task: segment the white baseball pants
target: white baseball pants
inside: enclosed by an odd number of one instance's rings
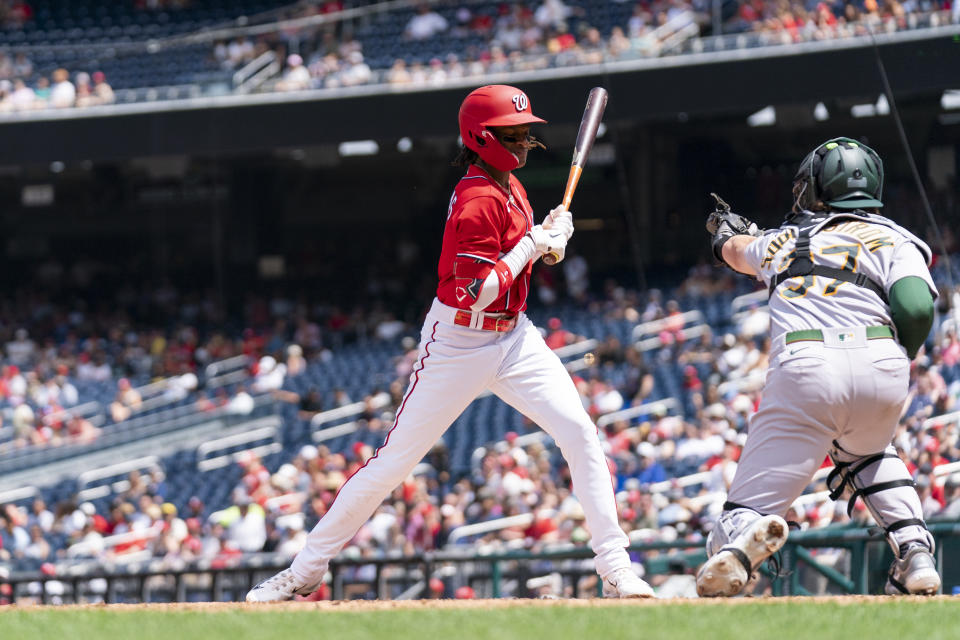
[[[631,564],[625,548],[630,542],[619,525],[611,477],[596,429],[582,405],[573,382],[559,359],[545,344],[538,330],[524,314],[518,315],[515,329],[502,333],[467,328],[452,324],[456,310],[435,300],[423,326],[418,359],[392,429],[373,457],[342,486],[333,504],[309,534],[304,548],[295,558],[290,569],[303,584],[312,584],[321,578],[327,564],[351,538],[390,492],[403,481],[451,424],[480,393],[488,389],[542,427],[556,442],[570,467],[574,494],[582,504],[596,559],[596,568],[601,577]]]

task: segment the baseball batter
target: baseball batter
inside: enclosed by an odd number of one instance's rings
[[[393,426],[375,455],[343,485],[329,510],[310,533],[305,546],[290,567],[253,588],[245,599],[252,602],[280,601],[316,590],[333,558],[388,495],[409,473],[478,393],[489,390],[536,422],[554,437],[570,468],[574,491],[583,506],[604,594],[613,597],[652,597],[652,588],[633,573],[625,548],[629,541],[619,526],[610,474],[596,429],[584,409],[569,374],[524,313],[534,261],[550,251],[561,256],[573,230],[571,214],[560,206],[551,211],[542,224],[536,224],[524,188],[511,172],[525,165],[529,149],[540,145],[529,133],[531,124],[545,122],[534,115],[527,94],[513,86],[496,85],[479,88],[465,98],[459,112],[459,128],[464,147],[454,164],[468,168],[450,198],[438,271],[440,284],[422,330],[418,359]]]
[[[921,504],[909,472],[891,444],[908,388],[910,361],[923,343],[932,325],[935,288],[928,269],[930,249],[910,232],[876,213],[882,205],[883,168],[879,156],[870,148],[849,138],[837,138],[820,145],[803,160],[793,182],[795,205],[782,227],[761,233],[753,222],[730,212],[723,202],[707,221],[715,256],[738,272],[755,276],[769,286],[772,342],[769,371],[761,403],[749,426],[749,434],[721,516],[707,541],[708,560],[697,574],[697,588],[701,596],[734,596],[742,590],[759,565],[786,542],[788,524],[781,518],[809,483],[827,453],[835,465],[827,481],[833,499],[861,500],[884,531],[895,555],[885,588],[887,594],[934,594],[942,584],[933,558],[934,542],[922,518]]]

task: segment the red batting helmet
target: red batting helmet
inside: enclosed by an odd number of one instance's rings
[[[511,171],[519,166],[519,159],[502,145],[487,127],[508,126],[547,122],[533,114],[529,99],[523,91],[514,87],[505,85],[490,85],[476,89],[465,98],[459,110],[459,122],[460,134],[464,145],[477,153],[489,165],[501,171]]]

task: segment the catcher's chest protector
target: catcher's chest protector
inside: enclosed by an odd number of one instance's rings
[[[793,259],[786,269],[771,279],[767,296],[772,296],[778,286],[786,280],[794,277],[811,275],[831,278],[844,281],[873,291],[885,304],[889,304],[888,296],[883,286],[864,274],[813,263],[810,247],[811,236],[825,227],[827,222],[833,223],[846,218],[863,219],[859,217],[840,214],[832,216],[824,216],[806,215],[795,218],[798,230]]]

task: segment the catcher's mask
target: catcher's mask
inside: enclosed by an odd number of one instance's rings
[[[795,202],[793,212],[798,213],[803,210],[815,211],[824,207],[846,210],[882,207],[883,165],[879,155],[868,146],[849,138],[842,137],[829,140],[816,148],[804,158],[794,178],[793,191]]]
[[[474,151],[489,165],[501,171],[511,171],[519,166],[519,159],[505,147],[501,143],[489,127],[514,126],[524,124],[542,123],[546,121],[534,115],[527,95],[519,89],[505,85],[490,85],[476,89],[466,97],[460,107],[458,120],[461,138],[465,146]],[[537,146],[536,139],[528,138],[525,142],[529,147]]]

